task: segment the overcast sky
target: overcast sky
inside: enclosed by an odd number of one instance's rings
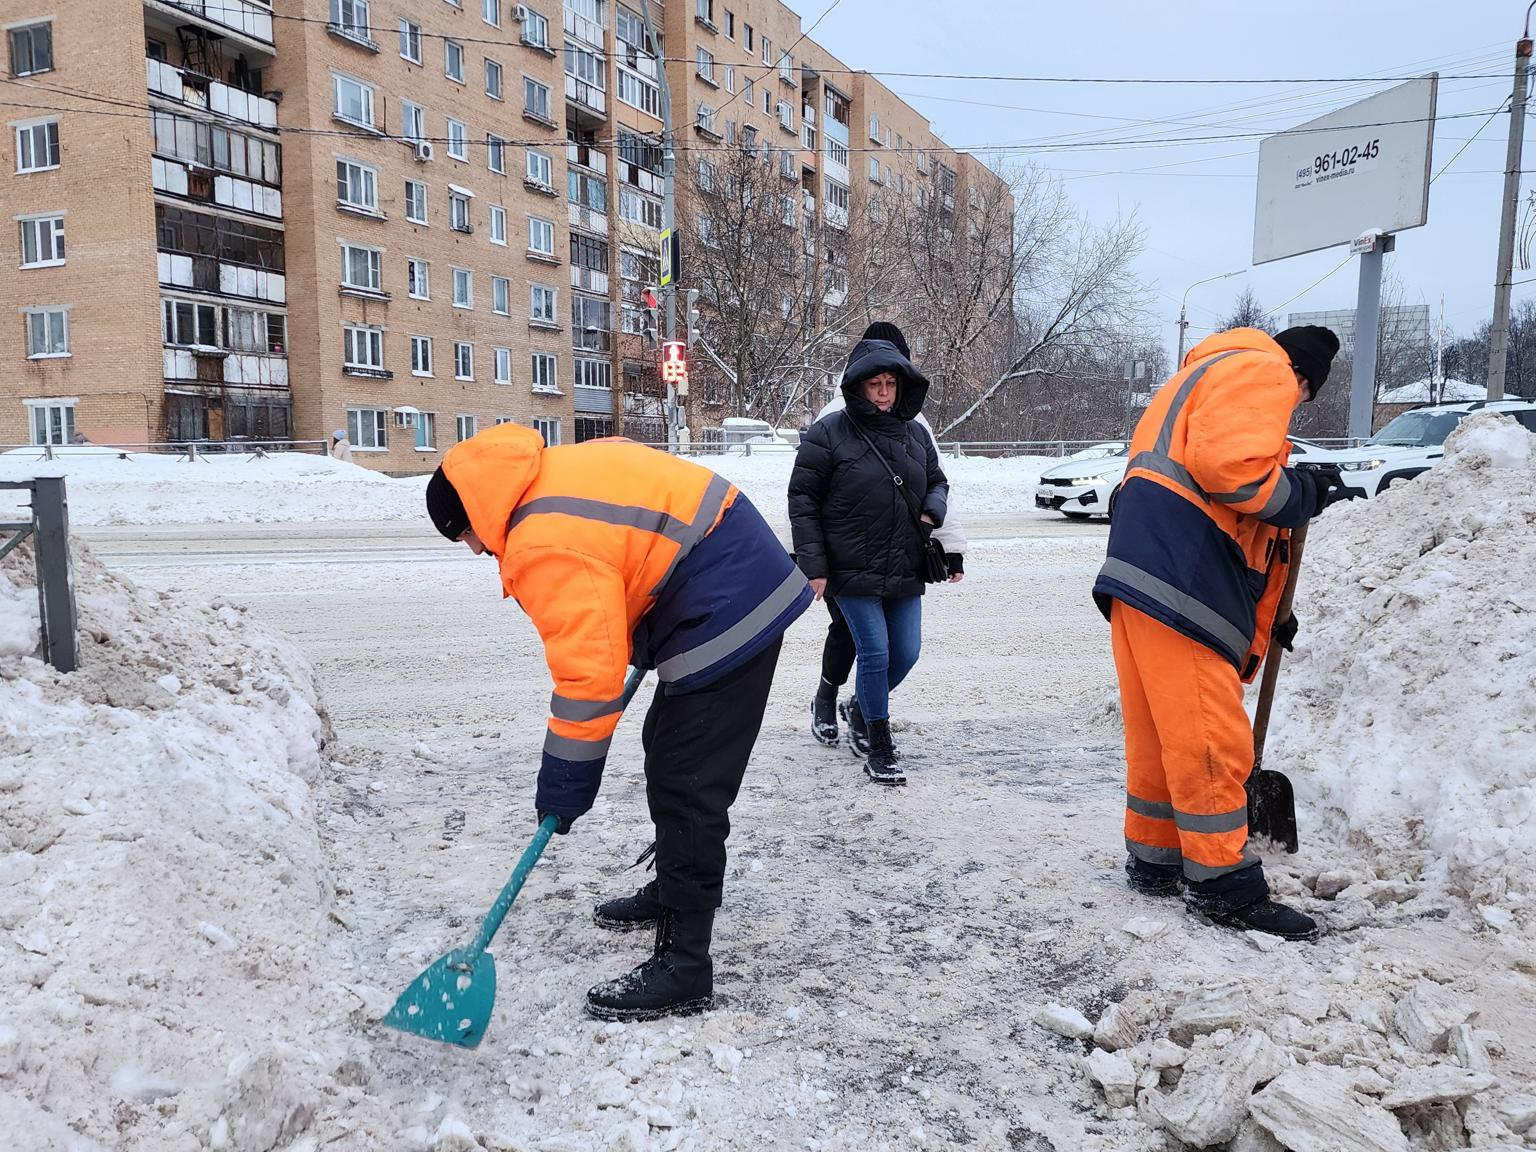
[[[1299,0],[1283,5],[1248,6],[1227,0],[1040,2],[1036,0],[836,0],[791,0],[807,28],[826,12],[812,35],[851,66],[873,71],[929,119],[947,143],[982,154],[1009,144],[1009,156],[1058,172],[1075,204],[1097,221],[1135,210],[1146,229],[1148,247],[1138,263],[1171,358],[1180,296],[1196,279],[1245,268],[1246,275],[1196,288],[1189,297],[1191,343],[1205,334],[1246,284],[1279,314],[1355,306],[1359,261],[1352,260],[1323,282],[1285,305],[1347,258],[1346,246],[1251,268],[1257,137],[1191,144],[1064,149],[1066,142],[1277,132],[1393,85],[1371,78],[1441,73],[1432,170],[1438,174],[1465,144],[1467,148],[1431,186],[1428,226],[1402,233],[1388,262],[1402,279],[1406,303],[1428,303],[1437,320],[1443,295],[1446,332],[1465,333],[1490,316],[1509,114],[1487,118],[1510,94],[1514,51],[1527,5],[1507,0]],[[1054,84],[891,76],[889,72],[1104,77],[1250,78],[1366,78],[1355,84],[1134,85]],[[1515,300],[1536,290],[1535,283],[1514,288]],[[1535,169],[1533,140],[1524,167]]]

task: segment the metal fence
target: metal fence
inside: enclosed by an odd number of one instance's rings
[[[1123,440],[1102,440],[983,441],[941,441],[938,446],[942,455],[958,459],[963,457],[1000,459],[1021,456],[1064,458],[1089,448],[1109,444],[1125,444]],[[777,455],[793,453],[799,445],[783,439],[776,443],[764,440],[726,445],[693,443],[686,446],[669,445],[663,442],[640,442],[646,446],[684,456],[728,456]],[[1312,438],[1308,442],[1327,449],[1357,448],[1363,441],[1358,438]]]
[[[0,453],[12,459],[52,461],[63,459],[115,454],[125,459],[135,454],[176,456],[180,460],[193,463],[208,457],[235,455],[247,455],[256,459],[279,453],[294,453],[328,455],[329,442],[325,440],[260,440],[214,441],[198,441],[130,444],[126,443],[35,444],[0,445]]]
[[[10,534],[0,544],[0,560],[30,536],[34,541],[34,559],[38,591],[43,658],[61,672],[72,672],[78,667],[78,643],[73,583],[68,540],[68,519],[64,477],[38,477],[21,481],[0,481],[0,490],[26,490],[30,495],[30,517],[25,520],[0,521],[0,533]]]

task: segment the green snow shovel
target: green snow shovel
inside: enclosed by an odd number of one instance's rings
[[[1249,835],[1268,837],[1291,854],[1300,848],[1293,787],[1290,780],[1283,773],[1263,767],[1264,746],[1283,653],[1279,642],[1271,642],[1264,666],[1254,720],[1254,763],[1247,785]],[[1291,615],[1307,528],[1305,524],[1292,531],[1290,538],[1290,566],[1275,617],[1281,623]]]
[[[478,1046],[490,1021],[495,999],[496,974],[493,956],[486,951],[558,824],[558,816],[544,817],[470,946],[446,953],[424,970],[399,997],[382,1022],[401,1031],[469,1049]],[[628,705],[644,677],[644,670],[634,668],[627,677],[620,710]]]

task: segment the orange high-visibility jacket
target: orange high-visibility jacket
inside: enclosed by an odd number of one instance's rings
[[[483,544],[498,560],[504,594],[518,599],[542,637],[555,686],[538,789],[538,810],[576,817],[590,809],[619,712],[627,667],[655,668],[668,691],[682,692],[711,682],[770,645],[811,602],[810,588],[760,514],[735,487],[706,468],[627,441],[608,439],[546,449],[534,430],[506,423],[486,430],[448,450],[442,464]]]
[[[1288,530],[1307,521],[1313,510],[1316,493],[1309,477],[1286,466],[1291,448],[1285,434],[1300,394],[1288,356],[1266,333],[1255,329],[1235,329],[1208,337],[1189,353],[1181,370],[1154,396],[1133,437],[1126,476],[1117,495],[1106,560],[1095,583],[1094,595],[1107,618],[1110,600],[1117,598],[1222,654],[1249,680],[1265,654],[1289,561]]]

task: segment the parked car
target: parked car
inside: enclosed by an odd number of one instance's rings
[[[1423,406],[1403,412],[1358,448],[1334,453],[1334,462],[1339,464],[1345,485],[1358,496],[1373,497],[1392,485],[1415,477],[1430,469],[1443,455],[1444,441],[1463,419],[1480,410],[1507,413],[1531,431],[1536,433],[1536,401],[1514,399],[1501,401],[1484,400]]]
[[[1127,445],[1121,443],[1115,455],[1081,459],[1074,457],[1047,469],[1041,474],[1035,495],[1035,508],[1061,512],[1070,519],[1085,519],[1094,515],[1111,516],[1114,495],[1128,466]],[[1291,460],[1295,464],[1332,462],[1340,453],[1299,437],[1289,437],[1292,445]]]

